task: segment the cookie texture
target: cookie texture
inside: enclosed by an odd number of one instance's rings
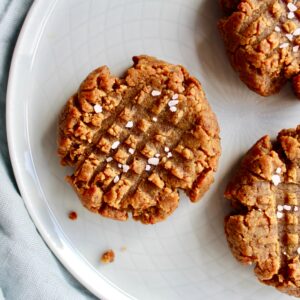
[[[263,96],[267,96],[278,92],[288,80],[291,80],[300,73],[299,65],[300,61],[300,24],[299,20],[300,14],[300,1],[282,0],[267,0],[263,1],[255,0],[220,0],[225,16],[219,22],[218,27],[225,44],[229,59],[233,67],[239,74],[240,78],[250,89]],[[298,98],[300,94],[300,85],[293,83],[293,88]]]
[[[228,185],[225,192],[225,197],[230,200],[234,209],[231,215],[225,219],[225,230],[228,242],[234,256],[241,262],[247,264],[255,264],[255,273],[259,280],[268,285],[274,286],[281,291],[300,298],[300,259],[299,222],[300,182],[300,125],[295,129],[282,130],[278,135],[276,141],[272,143],[269,136],[263,137],[251,148],[242,161],[238,171],[233,179]]]
[[[59,126],[58,152],[62,164],[74,167],[74,173],[67,178],[86,208],[103,216],[119,220],[126,220],[131,213],[134,219],[152,224],[165,219],[177,208],[179,199],[178,189],[183,189],[194,203],[206,192],[213,181],[213,175],[216,170],[220,153],[219,127],[216,118],[209,105],[199,82],[187,72],[185,68],[179,65],[173,65],[149,56],[138,56],[133,58],[134,65],[120,78],[113,76],[105,65],[90,73],[80,86],[78,92],[69,99],[60,116]]]

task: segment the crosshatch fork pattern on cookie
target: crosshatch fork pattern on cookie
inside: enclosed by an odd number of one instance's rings
[[[78,93],[70,98],[60,118],[59,154],[63,164],[75,166],[75,173],[67,178],[86,207],[105,216],[120,220],[126,220],[129,212],[137,219],[145,223],[154,223],[164,219],[176,209],[179,201],[178,188],[184,189],[192,201],[197,201],[205,192],[213,181],[213,175],[216,170],[220,149],[219,129],[216,118],[209,105],[198,81],[189,75],[183,67],[170,64],[146,56],[134,57],[134,66],[128,70],[124,78],[118,78],[111,75],[107,67],[101,67],[90,74],[80,87]]]

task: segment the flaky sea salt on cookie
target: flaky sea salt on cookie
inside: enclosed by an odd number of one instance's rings
[[[221,0],[221,5],[225,13],[218,25],[221,35],[224,41],[226,50],[232,66],[239,74],[240,78],[250,89],[263,96],[267,96],[278,92],[288,80],[292,80],[295,93],[300,99],[300,53],[299,49],[300,43],[300,1],[287,1],[271,0],[260,1],[254,0]]]
[[[261,282],[275,287],[285,293],[300,297],[300,252],[299,225],[300,185],[300,125],[295,129],[282,130],[279,134],[276,141],[271,142],[269,136],[262,137],[249,151],[244,158],[235,176],[228,185],[224,196],[231,201],[234,210],[225,220],[225,230],[228,242],[234,256],[241,262],[247,264],[255,264],[254,272]]]

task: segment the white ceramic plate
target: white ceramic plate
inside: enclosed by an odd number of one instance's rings
[[[51,0],[35,2],[25,22],[15,51],[10,75],[7,104],[8,137],[11,157],[17,181],[30,215],[47,244],[70,272],[97,296],[107,299],[260,299],[284,299],[288,297],[258,283],[250,268],[241,266],[232,258],[223,233],[223,219],[229,208],[222,195],[232,169],[241,156],[258,138],[269,132],[273,137],[282,128],[296,126],[299,121],[300,104],[287,87],[278,95],[265,99],[249,91],[239,80],[226,59],[216,26],[219,15],[218,1],[202,0]],[[119,76],[131,63],[131,56],[143,53],[153,55],[171,62],[183,64],[201,81],[213,108],[217,114],[222,132],[222,143],[223,151],[215,183],[201,202],[192,205],[182,194],[180,206],[168,220],[153,226],[146,226],[133,221],[122,223],[102,218],[84,209],[70,187],[64,182],[64,176],[70,171],[60,167],[56,152],[56,124],[58,114],[67,99],[77,88],[82,79],[94,68],[106,64]],[[109,247],[117,253],[115,263],[103,266],[99,263],[99,255]],[[70,221],[67,216],[70,210],[78,211],[78,221]]]

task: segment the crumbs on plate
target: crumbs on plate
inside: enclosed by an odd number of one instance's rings
[[[115,258],[115,254],[113,250],[111,249],[108,250],[102,254],[101,258],[101,262],[105,264],[111,263],[113,262]]]

